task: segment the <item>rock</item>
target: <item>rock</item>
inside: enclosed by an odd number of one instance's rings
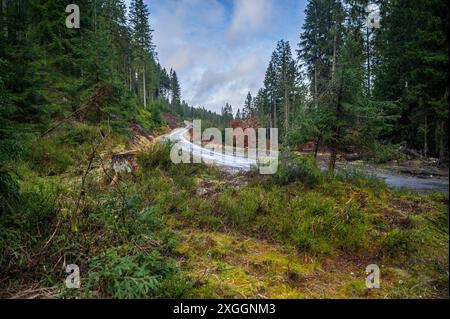
[[[208,194],[209,193],[208,189],[207,189],[203,187],[199,187],[196,192],[197,195],[200,196],[204,196]]]

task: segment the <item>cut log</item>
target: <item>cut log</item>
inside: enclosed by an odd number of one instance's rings
[[[132,151],[128,151],[120,153],[116,153],[112,155],[111,166],[115,173],[130,173],[138,169],[138,164],[135,158],[135,156],[138,152],[138,150],[130,150]]]

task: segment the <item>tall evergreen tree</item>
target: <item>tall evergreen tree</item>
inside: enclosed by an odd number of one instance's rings
[[[132,0],[130,6],[130,20],[132,33],[133,49],[136,68],[141,72],[142,80],[142,94],[144,105],[144,107],[147,107],[146,68],[147,60],[154,57],[154,46],[152,40],[152,33],[153,31],[150,27],[148,19],[149,12],[144,0]]]
[[[342,22],[344,18],[344,12],[340,1],[336,0],[309,0],[305,12],[305,21],[301,35],[299,44],[298,57],[306,71],[311,84],[311,90],[315,107],[318,107],[319,100],[319,96],[327,90],[329,82],[333,77],[335,70],[344,31],[342,27]]]
[[[278,79],[278,94],[280,103],[284,108],[284,135],[288,133],[290,117],[291,106],[295,92],[296,87],[297,71],[294,59],[293,60],[289,42],[281,40],[278,43],[276,51],[279,58],[277,67]]]
[[[247,119],[253,116],[253,99],[250,92],[248,92],[242,111],[242,117],[243,119]]]
[[[233,113],[232,106],[227,102],[223,108],[222,106],[221,116],[222,114],[223,124],[226,126],[228,126],[233,119]]]
[[[382,14],[381,29],[376,33],[375,46],[378,62],[375,71],[375,79],[374,96],[378,99],[397,101],[398,108],[391,111],[400,116],[396,124],[393,133],[384,137],[393,142],[407,142],[409,147],[420,149],[424,155],[439,157],[442,162],[448,160],[448,138],[449,126],[448,99],[449,95],[448,68],[449,41],[447,31],[449,26],[448,11],[448,2],[443,0],[418,1],[394,0],[387,2],[382,2],[381,10]]]
[[[241,118],[242,120],[242,117],[240,109],[238,108],[235,118],[240,120]]]
[[[278,63],[278,57],[274,51],[272,54],[271,60],[265,74],[264,85],[264,90],[267,98],[268,104],[268,110],[270,115],[269,118],[269,127],[278,127],[277,120],[277,90],[278,76],[276,66]]]
[[[171,101],[172,105],[176,106],[180,104],[181,96],[181,91],[176,72],[177,71],[171,70],[170,83],[171,81],[171,92],[172,96],[171,97]]]

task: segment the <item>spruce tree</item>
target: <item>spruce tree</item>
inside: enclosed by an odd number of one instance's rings
[[[284,135],[286,135],[288,131],[290,118],[291,106],[296,88],[297,71],[294,59],[293,60],[289,42],[281,40],[278,43],[276,51],[279,58],[278,60],[277,71],[278,75],[277,78],[278,82],[277,84],[277,88],[280,104],[283,105],[284,111],[283,123],[284,123]]]
[[[269,118],[269,127],[278,127],[277,118],[277,104],[278,94],[277,89],[278,77],[276,67],[278,63],[278,57],[274,51],[272,54],[271,60],[265,74],[264,85],[264,90],[267,98],[268,104],[268,110],[270,115]]]
[[[248,92],[242,111],[242,118],[244,119],[248,119],[252,117],[253,116],[253,112],[252,107],[253,109],[253,102],[252,104],[253,99],[250,92]]]
[[[181,91],[176,72],[171,70],[170,83],[171,81],[171,92],[172,96],[171,97],[171,101],[172,105],[176,106],[180,104],[181,96]]]
[[[315,107],[319,107],[319,97],[328,89],[328,85],[335,72],[338,57],[344,31],[342,25],[344,14],[341,2],[336,0],[309,0],[305,12],[305,20],[300,38],[298,53],[298,58],[306,71],[311,84],[311,90]]]
[[[130,20],[132,33],[133,49],[136,68],[142,77],[142,94],[144,107],[147,107],[146,71],[147,60],[154,57],[155,54],[154,47],[152,40],[152,33],[153,31],[150,27],[148,19],[149,12],[144,0],[132,0],[130,6]]]
[[[397,109],[389,109],[390,114],[396,114],[400,115],[393,132],[383,137],[395,143],[406,142],[408,147],[421,150],[424,155],[439,157],[441,162],[448,161],[448,135],[449,127],[448,98],[449,94],[448,69],[448,61],[449,47],[447,32],[449,26],[448,13],[448,2],[443,0],[418,1],[396,0],[382,3],[381,8],[382,15],[381,28],[376,34],[375,45],[375,51],[378,62],[375,66],[375,80],[374,95],[376,99],[383,100],[397,101]]]

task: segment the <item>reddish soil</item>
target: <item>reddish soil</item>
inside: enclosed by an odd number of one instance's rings
[[[176,117],[169,113],[164,113],[162,114],[164,119],[170,128],[173,129],[184,126],[183,125],[183,123],[178,119]]]
[[[231,122],[231,127],[234,129],[238,128],[242,128],[242,130],[244,130],[248,128],[254,128],[256,131],[259,126],[257,119],[251,118],[250,119],[244,120],[236,119]],[[257,140],[253,141],[249,141],[249,136],[244,136],[244,148],[246,148],[250,145],[257,145]],[[233,146],[236,146],[237,142],[237,138],[240,138],[240,136],[233,136]],[[256,140],[256,135],[255,138]]]

